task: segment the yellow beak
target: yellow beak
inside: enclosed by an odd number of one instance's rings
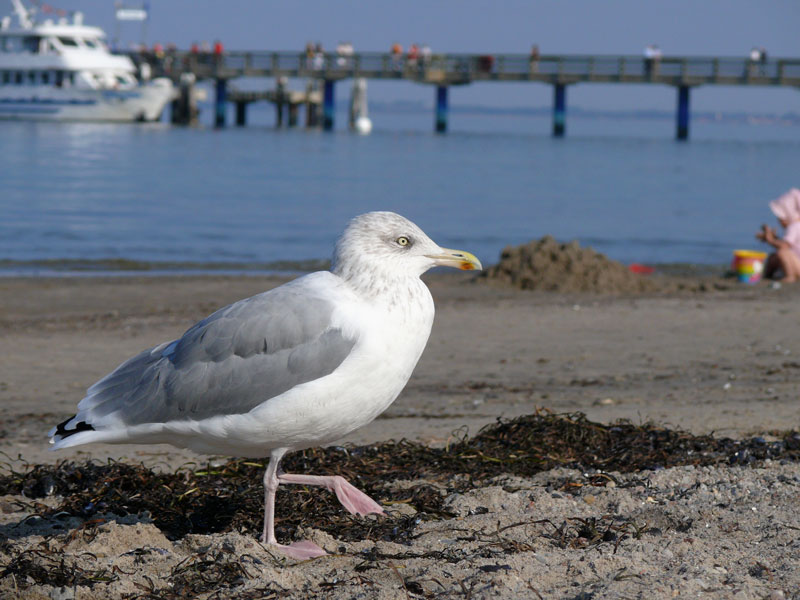
[[[479,260],[471,253],[461,250],[442,248],[442,252],[434,255],[428,255],[429,258],[433,259],[438,266],[444,266],[457,268],[463,270],[482,270],[482,266]]]

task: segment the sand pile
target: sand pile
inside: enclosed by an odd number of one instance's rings
[[[578,242],[560,243],[550,236],[516,247],[507,247],[502,251],[500,262],[484,271],[479,278],[492,282],[507,285],[522,289],[567,292],[632,293],[654,291],[658,286],[645,276],[631,272],[625,265],[612,260],[590,248],[581,248]]]

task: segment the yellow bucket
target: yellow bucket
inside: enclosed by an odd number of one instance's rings
[[[735,250],[732,265],[732,269],[736,274],[739,281],[752,284],[760,281],[768,253],[749,250]]]

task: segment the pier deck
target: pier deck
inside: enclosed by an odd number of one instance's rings
[[[131,53],[132,58],[139,63],[149,62],[154,75],[168,76],[177,81],[190,72],[195,80],[212,79],[217,81],[218,103],[225,103],[225,81],[241,77],[300,78],[322,81],[327,94],[332,92],[333,82],[350,78],[411,81],[436,86],[436,131],[446,131],[447,87],[478,82],[539,82],[554,86],[554,135],[563,136],[566,110],[566,86],[582,83],[630,84],[659,84],[677,88],[677,138],[688,138],[689,88],[704,85],[800,87],[800,58],[775,58],[755,62],[745,57],[665,57],[654,59],[633,55],[543,55],[535,57],[519,54],[435,54],[427,58],[410,59],[407,55],[363,51],[346,57],[332,53],[308,55],[304,52],[234,51],[218,55],[176,51],[160,57],[147,53]],[[218,105],[217,115],[225,113]],[[327,99],[329,110],[332,99]]]
[[[613,83],[663,84],[677,86],[720,85],[800,86],[800,59],[781,58],[758,62],[736,57],[666,57],[648,62],[644,57],[629,55],[542,55],[537,59],[518,54],[496,55],[451,54],[433,55],[427,60],[419,59],[411,61],[404,56],[397,57],[388,53],[366,52],[347,57],[327,53],[318,59],[308,58],[303,52],[235,51],[219,55],[179,52],[159,59],[149,54],[133,54],[133,58],[150,62],[156,73],[176,77],[185,72],[191,72],[199,79],[249,77],[291,77],[329,79],[335,80],[358,77],[372,79],[400,79],[439,85],[457,85],[480,81],[535,81],[552,84]]]

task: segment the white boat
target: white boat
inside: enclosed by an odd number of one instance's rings
[[[27,9],[20,0],[11,0],[19,25],[13,28],[11,16],[4,17],[0,23],[0,119],[19,119],[85,121],[153,121],[159,119],[165,106],[176,94],[171,81],[165,77],[143,82],[137,80],[137,70],[130,57],[112,54],[107,47],[103,29],[84,25],[82,13],[74,13],[71,22],[65,18],[35,22],[33,11]]]

